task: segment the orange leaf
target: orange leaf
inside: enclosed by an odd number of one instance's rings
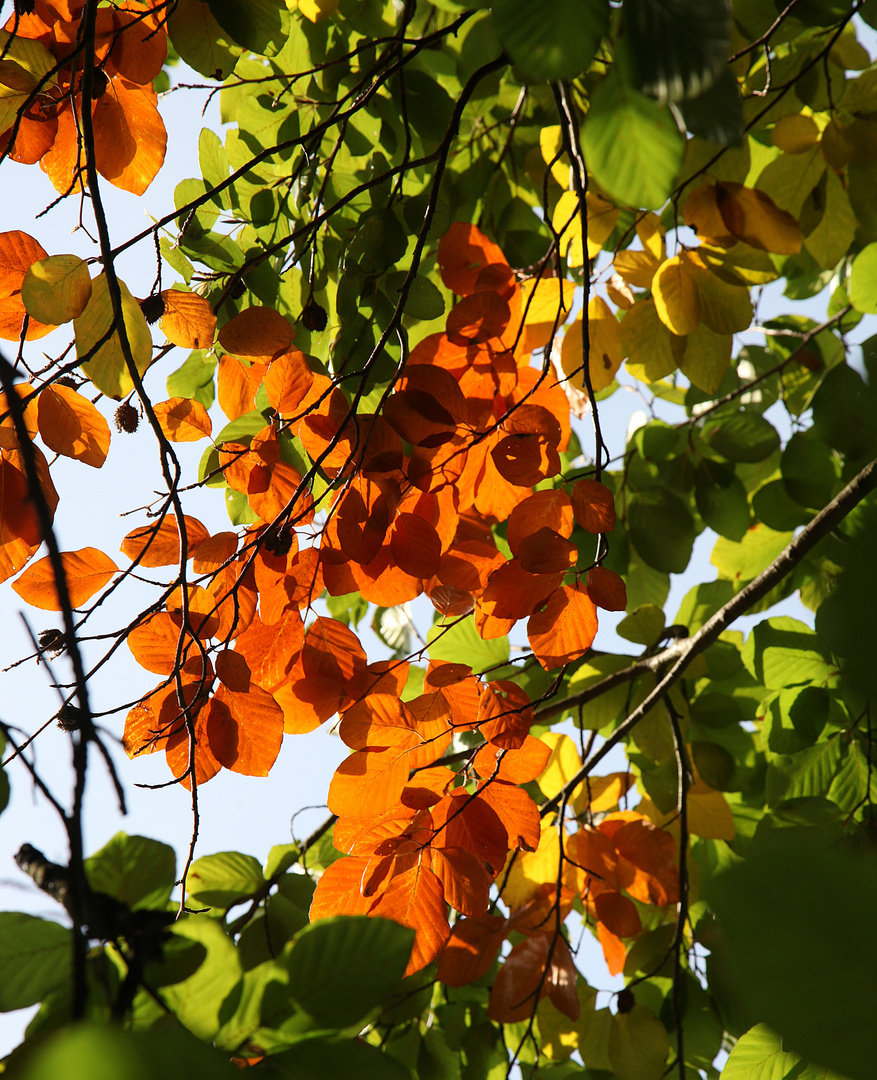
[[[446,331],[449,340],[455,344],[482,343],[501,336],[510,321],[510,311],[508,302],[494,292],[477,292],[462,298],[450,312],[447,320]]]
[[[438,959],[438,979],[447,986],[456,987],[464,986],[486,975],[495,961],[508,929],[506,919],[493,915],[481,915],[476,917],[459,920],[455,924],[450,937]]]
[[[198,400],[182,397],[176,397],[157,403],[154,407],[155,413],[164,434],[171,442],[192,442],[210,436],[212,432],[212,422],[204,406]]]
[[[495,877],[504,866],[508,850],[508,837],[505,829],[495,811],[479,796],[473,796],[462,789],[448,794],[430,810],[436,832],[434,846],[461,848],[468,851],[489,867]]]
[[[15,393],[22,403],[24,408],[24,424],[30,438],[34,439],[39,432],[38,419],[38,398],[32,386],[28,383],[16,383],[15,388]],[[14,433],[14,423],[9,408],[5,392],[0,392],[0,429],[4,429],[2,436],[2,446],[8,449],[18,448],[17,437]]]
[[[390,553],[397,566],[405,572],[413,576],[425,578],[433,576],[437,572],[441,555],[441,542],[434,528],[420,516],[410,513],[401,513],[396,516],[390,540]]]
[[[563,579],[563,573],[543,574],[533,574],[525,571],[518,560],[514,559],[507,562],[491,573],[481,601],[481,608],[490,616],[500,619],[516,619],[529,616],[545,604],[551,597],[556,596]]]
[[[612,531],[615,527],[616,515],[614,498],[611,491],[600,482],[589,479],[581,479],[574,485],[571,495],[572,505],[576,520],[586,531],[596,534]]]
[[[252,776],[267,776],[278,755],[283,737],[283,713],[281,708],[269,693],[257,686],[251,685],[245,694],[230,690],[224,684],[216,692],[213,701],[226,707],[212,710],[207,725],[207,734],[211,751],[222,765],[234,772]]]
[[[229,420],[233,420],[253,410],[255,403],[255,395],[267,369],[266,365],[259,363],[250,365],[230,355],[224,355],[220,358],[217,375],[217,397],[220,407]]]
[[[268,364],[290,349],[293,336],[292,328],[287,319],[274,309],[255,306],[246,309],[234,317],[220,330],[218,339],[223,348],[234,356]]]
[[[522,541],[544,527],[551,529],[562,537],[570,537],[574,526],[574,518],[571,500],[562,487],[557,489],[536,492],[516,506],[509,517],[507,529],[507,542],[515,556]]]
[[[180,556],[179,534],[176,519],[168,515],[155,525],[139,527],[126,535],[120,549],[129,559],[134,560],[143,552],[139,565],[146,568],[151,568],[178,564]],[[185,515],[184,519],[186,528],[187,544],[187,559],[191,559],[199,547],[210,535],[199,519]]]
[[[549,992],[545,972],[549,949],[549,936],[544,933],[537,933],[516,944],[501,966],[491,991],[488,1007],[488,1017],[499,1023],[513,1023],[526,1020],[535,1013],[538,1003]],[[555,949],[563,941],[558,936],[555,940]]]
[[[117,187],[139,196],[148,188],[164,162],[167,139],[166,130],[155,104],[156,95],[151,83],[141,86],[120,76],[109,79],[105,91],[93,106],[93,114],[96,163],[99,173]]]
[[[506,680],[496,680],[483,687],[480,696],[477,719],[481,732],[485,739],[502,748],[516,749],[522,746],[533,721],[533,711],[529,696],[522,688]]]
[[[597,630],[596,609],[585,588],[579,583],[574,587],[563,585],[550,597],[544,610],[537,612],[530,617],[527,630],[530,646],[543,668],[550,670],[570,662],[584,655],[591,646]]]
[[[448,847],[434,849],[431,856],[432,869],[441,882],[445,899],[452,908],[467,916],[478,916],[486,913],[489,903],[489,893],[492,879],[475,857],[465,850]]]
[[[38,517],[29,496],[29,487],[23,472],[24,464],[20,450],[0,449],[0,581],[4,580],[22,568],[39,547],[42,539]],[[45,458],[38,449],[34,448],[42,487],[53,516],[59,498],[52,484]]]
[[[516,486],[531,487],[543,480],[555,475],[560,471],[560,460],[556,447],[543,435],[524,434],[506,436],[491,450],[491,456],[500,475]]]
[[[171,674],[176,666],[176,659],[181,630],[167,612],[159,612],[146,618],[129,632],[126,639],[129,648],[138,663],[149,671],[164,675]],[[182,655],[186,658],[185,648]]]
[[[312,923],[320,919],[337,915],[368,914],[371,907],[374,902],[373,898],[362,896],[360,889],[362,878],[369,861],[367,857],[353,856],[339,859],[325,869],[318,880],[309,911],[309,916]]]
[[[613,571],[598,566],[590,569],[586,578],[588,594],[596,606],[612,611],[624,611],[627,606],[626,586],[622,578]]]
[[[216,635],[219,629],[220,621],[214,596],[207,590],[199,585],[187,585],[186,613],[188,617],[188,629],[200,639],[207,639]],[[179,587],[171,593],[166,602],[166,608],[177,626],[181,627],[183,623],[182,591]]]
[[[437,876],[420,861],[409,869],[393,877],[389,885],[370,909],[371,914],[391,919],[415,930],[416,935],[411,957],[404,973],[406,977],[420,970],[436,958],[448,940],[450,929],[447,919],[445,902],[441,883]]]
[[[196,548],[193,560],[193,569],[197,574],[213,573],[223,564],[232,558],[237,550],[238,538],[234,532],[224,531],[203,540]]]
[[[527,783],[538,778],[543,772],[551,755],[551,749],[545,742],[528,734],[519,748],[503,750],[495,745],[487,743],[477,751],[474,762],[475,770],[482,779],[486,780],[492,777],[516,785]]]
[[[216,318],[208,301],[199,294],[176,289],[162,290],[160,295],[164,303],[164,311],[158,324],[168,340],[177,346],[194,349],[206,349],[212,345],[216,326]]]
[[[119,570],[110,558],[98,549],[88,547],[78,551],[62,553],[61,558],[72,608],[79,608],[106,585]],[[13,588],[28,604],[42,609],[56,611],[62,610],[58,597],[50,557],[46,556],[27,569],[13,584]]]
[[[289,676],[300,654],[304,639],[304,626],[301,616],[295,607],[287,607],[280,618],[273,624],[266,626],[257,615],[245,631],[238,636],[235,648],[247,661],[255,683],[273,693]]]
[[[397,803],[406,784],[409,770],[406,755],[395,746],[388,749],[365,749],[357,751],[339,764],[330,784],[327,802],[331,811],[339,816],[355,816],[364,805],[375,813],[381,813],[389,810]]]
[[[720,182],[715,185],[716,200],[722,219],[731,235],[757,248],[778,254],[795,255],[801,250],[802,236],[798,221],[791,213],[779,209],[769,196],[760,190],[746,187],[738,183]]]
[[[642,927],[639,915],[633,902],[628,898],[615,891],[608,891],[597,895],[594,899],[597,919],[609,929],[612,933],[621,938],[628,938],[636,936],[641,931]]]
[[[623,971],[626,958],[626,948],[622,941],[602,922],[597,923],[597,936],[604,953],[609,973],[613,975],[618,975]]]
[[[67,457],[83,461],[92,467],[100,468],[106,459],[111,439],[109,427],[104,417],[88,399],[71,388],[62,385],[46,386],[39,395],[38,421],[40,434],[44,442],[50,449]]]
[[[352,749],[384,749],[392,746],[401,748],[414,745],[419,741],[414,719],[405,703],[390,694],[374,693],[345,711],[338,733],[344,743]]]
[[[535,851],[539,844],[541,832],[541,822],[537,805],[527,792],[514,784],[497,780],[479,789],[479,797],[485,800],[497,815],[506,831],[510,848],[522,848],[528,851]]]
[[[474,292],[479,273],[483,267],[493,263],[508,264],[500,248],[486,237],[476,226],[455,221],[439,242],[438,259],[444,284],[456,294],[464,296]]]
[[[273,360],[264,376],[264,384],[269,403],[281,415],[292,415],[305,398],[314,381],[314,374],[311,370],[304,354],[297,349],[293,348]]]
[[[518,544],[516,554],[524,571],[537,574],[551,574],[565,571],[575,564],[578,557],[578,550],[575,544],[559,535],[550,528],[543,527],[531,535],[526,537]]]
[[[21,289],[25,274],[33,263],[47,258],[47,253],[37,241],[28,234],[18,230],[0,233],[0,338],[15,341],[19,339],[24,318],[27,314],[21,296]],[[27,340],[34,340],[50,332],[54,327],[43,324],[31,318],[28,324]]]

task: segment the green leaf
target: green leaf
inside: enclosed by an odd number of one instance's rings
[[[705,885],[706,896],[720,919],[723,939],[721,951],[734,991],[783,1038],[783,1045],[801,1054],[804,1058],[852,1077],[872,1075],[877,1048],[877,1029],[863,1021],[854,1003],[872,1001],[877,993],[877,923],[873,920],[872,899],[877,892],[877,865],[871,857],[828,845],[809,831],[794,829],[772,830],[750,850],[747,859]],[[732,1077],[751,1076],[742,1070],[732,1072]]]
[[[430,659],[470,665],[476,673],[489,670],[508,661],[510,654],[508,638],[483,639],[478,635],[473,619],[467,617],[455,623],[444,625],[440,622],[435,623],[427,633],[428,653]]]
[[[0,967],[3,971],[3,977],[0,981],[0,1011],[5,1012],[30,1006],[40,1002],[47,994],[70,978],[72,951],[71,930],[56,923],[18,912],[0,912]]]
[[[222,81],[230,75],[241,54],[241,49],[216,20],[209,5],[202,0],[178,0],[168,18],[168,32],[174,47],[182,60],[202,75]]]
[[[792,538],[792,532],[777,532],[760,523],[756,523],[745,535],[739,543],[721,537],[715,545],[711,559],[712,564],[718,569],[720,576],[733,582],[737,590],[747,582],[763,571],[784,549]]]
[[[779,436],[771,424],[760,414],[750,411],[739,411],[717,416],[706,423],[700,436],[714,452],[730,461],[752,463],[765,459],[779,447]]]
[[[167,1025],[148,1031],[127,1031],[118,1026],[88,1022],[67,1027],[50,1035],[35,1047],[21,1070],[15,1073],[23,1080],[55,1080],[62,1076],[68,1080],[153,1080],[157,1077],[185,1076],[189,1080],[232,1080],[240,1075],[225,1055],[213,1049],[178,1026]]]
[[[744,131],[744,118],[739,86],[729,65],[720,71],[716,80],[709,88],[694,98],[678,104],[686,128],[693,135],[720,146],[739,146],[742,142]]]
[[[688,565],[695,537],[695,526],[690,512],[684,501],[671,491],[661,488],[642,490],[628,504],[628,531],[630,539],[637,551],[648,565],[657,570],[670,573],[682,573]]]
[[[198,858],[191,866],[187,879],[188,894],[200,904],[218,908],[227,908],[250,897],[262,887],[265,881],[260,864],[254,857],[236,852],[225,852]]]
[[[794,502],[811,509],[820,509],[828,503],[834,494],[840,478],[839,463],[832,451],[818,436],[813,428],[807,431],[794,433],[783,451],[781,465],[783,482],[789,495]]]
[[[741,482],[733,473],[729,475],[710,469],[706,462],[696,471],[695,496],[698,509],[705,524],[717,533],[734,541],[741,541],[751,524],[751,519],[746,492]]]
[[[221,27],[230,35],[234,42],[259,55],[274,56],[283,46],[289,33],[289,16],[285,4],[274,0],[208,0],[209,9]]]
[[[364,916],[338,916],[319,921],[304,929],[284,951],[283,962],[289,973],[289,992],[318,1027],[344,1028],[359,1022],[394,989],[402,977],[409,960],[414,938],[413,931],[389,920]]]
[[[798,1055],[783,1051],[781,1038],[766,1025],[760,1024],[750,1030],[737,1041],[722,1071],[723,1080],[784,1080],[799,1063]]]
[[[871,314],[877,313],[877,242],[869,244],[853,259],[850,270],[850,278],[849,287],[850,301],[857,310]]]
[[[573,78],[588,67],[609,27],[609,6],[606,0],[554,0],[548,5],[533,4],[527,0],[497,0],[492,6],[492,19],[496,34],[517,65],[532,80]]]
[[[144,908],[165,909],[175,883],[176,875],[176,860],[174,850],[169,846],[151,838],[127,835],[121,831],[85,862],[86,875],[92,889],[115,897],[133,910]]]
[[[175,936],[195,943],[203,954],[203,959],[195,971],[181,981],[161,987],[162,998],[184,1026],[200,1039],[212,1040],[221,1026],[221,1010],[224,1002],[243,976],[238,951],[217,920],[201,915],[189,915],[173,924],[170,932]]]
[[[814,683],[823,684],[837,675],[837,668],[828,661],[818,636],[802,622],[782,615],[763,621],[754,628],[741,652],[743,662],[754,678],[768,689],[780,689],[784,687]]]
[[[288,1077],[292,1080],[324,1080],[328,1077],[354,1077],[358,1080],[410,1080],[411,1074],[403,1065],[379,1049],[360,1040],[327,1038],[323,1035],[298,1041],[290,1050],[272,1056],[264,1063],[267,1067],[265,1076]]]
[[[665,625],[665,619],[663,611],[658,607],[647,604],[638,607],[625,616],[617,626],[616,631],[619,635],[627,640],[640,644],[651,646],[657,643],[663,633]]]
[[[588,166],[600,184],[617,200],[630,206],[652,209],[661,207],[669,196],[682,161],[683,141],[669,110],[625,84],[614,68],[593,93],[590,107],[583,130],[584,151]]]
[[[704,582],[693,587],[684,597],[674,622],[687,627],[690,635],[695,633],[705,622],[731,599],[734,594],[733,586],[727,581],[720,579],[712,582]]]
[[[194,350],[182,366],[170,375],[167,380],[167,389],[169,397],[179,396],[197,400],[208,409],[212,406],[215,396],[215,383],[214,378],[217,362],[214,356],[202,350]]]
[[[730,9],[724,0],[623,0],[621,25],[626,47],[625,56],[633,85],[660,101],[678,101],[697,97],[713,85],[722,70],[727,68],[731,27]]]

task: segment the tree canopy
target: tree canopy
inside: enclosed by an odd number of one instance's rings
[[[95,242],[93,257],[74,256],[40,221],[0,233],[0,573],[7,605],[58,613],[21,662],[59,687],[57,723],[69,734],[73,795],[51,789],[36,754],[47,719],[2,714],[4,782],[32,784],[57,813],[70,843],[67,864],[53,863],[23,835],[17,860],[57,913],[0,912],[0,1011],[40,1006],[5,1068],[9,1077],[235,1076],[316,1078],[349,1072],[373,1080],[568,1080],[834,1078],[873,1077],[877,1039],[861,1007],[877,993],[875,764],[870,696],[877,695],[877,340],[868,324],[877,307],[877,11],[862,0],[494,0],[16,0],[0,34],[0,162],[25,164],[50,203],[72,203]],[[198,850],[199,790],[230,772],[265,777],[289,742],[331,724],[349,750],[328,787],[325,823],[267,856]],[[96,768],[110,769],[121,806],[143,755],[158,753],[192,800],[189,850],[123,832],[96,852],[83,844],[82,804]],[[120,550],[62,549],[54,523],[76,491],[54,483],[60,458],[97,470],[140,425],[165,486],[105,491],[132,524]],[[107,210],[108,184],[140,197],[165,165],[169,89],[219,98],[223,129],[199,132],[200,175],[182,180],[163,215],[139,232]],[[157,272],[149,295],[134,297],[116,266],[132,250]],[[642,406],[625,433],[606,419],[610,397],[632,391]],[[225,528],[207,528],[190,503],[205,488],[229,514]],[[113,683],[113,659],[128,649],[145,673],[141,687]],[[577,969],[585,936],[598,939],[604,976]],[[114,715],[95,715],[89,694],[110,685]],[[673,575],[696,574],[679,607],[668,602]],[[598,996],[605,974],[624,977],[624,989]],[[797,595],[801,619],[770,610]],[[119,769],[108,749],[115,738],[132,759]],[[706,532],[711,563],[691,555]],[[115,632],[93,633],[99,611]]]

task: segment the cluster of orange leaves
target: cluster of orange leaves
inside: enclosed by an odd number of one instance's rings
[[[323,873],[314,896],[312,919],[345,912],[391,917],[417,930],[409,972],[439,957],[441,978],[458,985],[486,972],[506,935],[520,934],[490,999],[492,1017],[508,1021],[544,993],[571,1016],[577,1009],[573,958],[554,926],[578,896],[597,923],[609,964],[617,971],[628,940],[641,930],[634,902],[671,903],[674,842],[640,815],[621,814],[567,838],[563,855],[570,874],[513,894],[508,918],[487,914],[490,890],[518,852],[539,852],[546,836],[537,805],[523,787],[543,773],[551,748],[528,732],[534,717],[531,699],[514,681],[484,679],[464,665],[433,661],[426,670],[422,693],[403,702],[410,666],[405,660],[370,663],[354,630],[330,617],[305,618],[325,589],[334,596],[355,592],[384,607],[426,595],[445,620],[472,617],[482,638],[501,637],[524,618],[532,652],[547,671],[584,656],[597,632],[596,608],[624,609],[624,583],[602,567],[580,567],[573,529],[604,533],[614,528],[614,502],[609,489],[592,479],[562,480],[560,456],[569,441],[569,403],[554,378],[529,365],[530,354],[552,340],[563,292],[556,281],[519,282],[497,246],[470,225],[454,225],[438,246],[443,281],[458,297],[444,329],[416,345],[378,413],[357,413],[340,388],[293,345],[293,327],[275,310],[248,308],[220,329],[219,404],[231,421],[252,411],[262,389],[275,417],[248,442],[215,444],[217,471],[261,519],[242,534],[229,530],[212,535],[196,518],[185,517],[183,535],[169,512],[126,536],[121,551],[139,568],[179,566],[184,580],[126,635],[134,658],[163,681],[127,715],[123,742],[131,756],[164,750],[170,770],[186,785],[205,783],[221,769],[266,776],[286,735],[308,732],[336,716],[350,755],[336,770],[327,801],[337,820],[333,843],[345,855]],[[22,386],[30,432],[58,451],[100,466],[109,446],[109,429],[96,408],[74,389],[57,382],[36,394]],[[89,547],[63,556],[74,607],[82,605],[119,571],[109,556]],[[199,403],[175,398],[154,406],[164,433],[176,441],[210,436],[211,421]],[[171,292],[162,295],[168,337],[213,334],[202,313]],[[45,558],[27,569],[13,585],[28,603],[58,609],[51,564]],[[9,418],[2,423],[4,488],[31,514]],[[292,434],[331,484],[321,507],[285,451]],[[478,733],[484,741],[462,761],[442,762],[455,734]],[[34,524],[20,532],[19,567],[39,546]],[[21,322],[20,298],[7,289],[11,320]],[[464,916],[451,935],[447,906]],[[497,544],[494,526],[504,523],[507,548]]]
[[[75,188],[84,167],[81,131],[83,60],[92,56],[79,40],[84,0],[36,0],[32,14],[12,14],[4,29],[14,35],[0,74],[5,108],[0,115],[0,152],[21,163],[39,163],[57,190],[63,194]],[[113,185],[140,195],[146,190],[164,161],[167,133],[157,109],[153,83],[167,56],[167,36],[162,12],[129,0],[122,0],[116,7],[102,7],[97,11],[94,50],[94,88],[91,106],[97,171]]]

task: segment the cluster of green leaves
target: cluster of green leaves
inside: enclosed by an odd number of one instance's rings
[[[622,350],[638,379],[652,415],[626,442],[597,435],[602,480],[614,493],[619,517],[601,564],[624,578],[629,608],[618,634],[646,651],[640,656],[596,652],[550,676],[532,661],[502,668],[542,705],[534,735],[566,716],[600,748],[652,692],[674,658],[661,647],[679,630],[692,637],[772,566],[793,538],[877,457],[877,336],[864,341],[861,365],[845,340],[877,306],[877,69],[855,35],[854,14],[873,21],[872,9],[841,0],[800,0],[795,4],[713,0],[600,0],[429,2],[178,0],[167,16],[172,51],[220,89],[225,140],[206,128],[199,139],[200,177],[183,180],[157,233],[164,264],[210,301],[221,326],[254,304],[275,309],[295,324],[295,341],[362,412],[378,409],[414,344],[443,328],[454,300],[437,267],[437,243],[454,221],[475,222],[524,276],[549,270],[615,300],[622,343],[628,314],[659,291],[644,282],[604,284],[610,259],[644,252],[646,211],[659,211],[663,242],[691,246],[684,203],[703,181],[757,190],[798,224],[798,250],[776,251],[759,227],[734,226],[727,256],[711,254],[716,278],[743,291],[781,280],[786,301],[828,295],[824,320],[779,313],[759,325],[763,335],[716,363],[710,340],[675,333],[660,369],[658,337]],[[187,911],[171,925],[136,914],[173,912],[174,853],[147,838],[120,836],[86,862],[90,902],[106,909],[91,927],[84,1024],[71,1028],[71,938],[80,931],[18,913],[0,914],[1,1009],[41,1006],[8,1066],[9,1076],[116,1076],[123,1068],[227,1076],[235,1054],[266,1075],[307,1077],[353,1069],[368,1080],[499,1080],[516,1061],[530,1077],[658,1080],[672,1064],[682,1076],[716,1076],[715,1057],[729,1047],[728,1080],[872,1075],[875,1037],[854,1006],[873,994],[877,947],[867,906],[874,882],[874,739],[877,501],[864,499],[811,548],[778,571],[748,612],[762,612],[794,593],[815,616],[813,627],[789,617],[765,617],[747,637],[729,624],[622,740],[645,814],[682,840],[681,900],[674,921],[639,903],[644,932],[626,953],[626,989],[611,1008],[596,1009],[596,991],[579,981],[580,1019],[572,1021],[544,999],[525,1022],[498,1025],[487,1016],[497,965],[468,987],[442,986],[433,966],[403,981],[413,934],[394,923],[357,916],[307,923],[314,877],[339,857],[328,832],[318,843],[273,850],[264,866],[238,852],[204,856],[189,869]],[[438,620],[428,635],[429,657],[487,670],[510,661],[508,638],[482,640],[470,621],[445,631]],[[168,380],[168,394],[214,404],[217,355],[197,348]],[[693,586],[675,614],[666,610],[672,576],[688,569],[695,541],[706,528],[717,534],[711,557],[717,577]],[[214,442],[248,441],[272,415],[263,387],[252,411],[232,420]],[[333,617],[357,624],[369,606],[356,593],[328,600]],[[584,200],[584,181],[614,216],[604,230]],[[244,496],[227,500],[234,526],[256,520]],[[374,620],[393,652],[406,653],[382,608]],[[202,480],[224,487],[213,447],[202,460]],[[594,538],[577,525],[570,539],[590,564]],[[281,451],[304,474],[305,449],[288,436]],[[594,391],[595,409],[619,387],[611,377]],[[333,484],[317,473],[315,498]]]

